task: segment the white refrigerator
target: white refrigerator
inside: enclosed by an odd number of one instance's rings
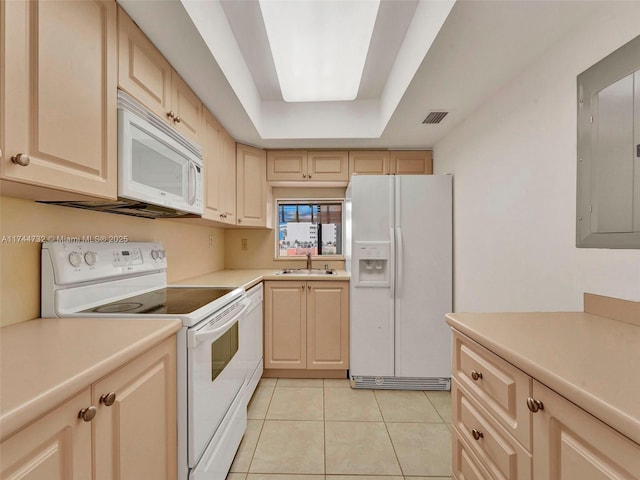
[[[351,273],[350,292],[350,377],[353,388],[417,389],[422,390],[449,390],[451,373],[451,333],[443,315],[452,310],[452,177],[447,175],[378,176],[357,175],[352,177],[346,193],[346,268]]]

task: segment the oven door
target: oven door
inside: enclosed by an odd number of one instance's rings
[[[239,345],[239,325],[250,302],[245,298],[189,329],[187,333],[188,425],[188,464],[190,468],[194,467],[225,417],[236,396],[241,392],[245,378],[245,371],[238,355]]]

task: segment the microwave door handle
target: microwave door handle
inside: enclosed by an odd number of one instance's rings
[[[250,300],[246,299],[242,300],[243,306],[241,310],[230,319],[226,321],[221,325],[216,325],[209,329],[189,332],[188,344],[188,348],[195,348],[200,343],[212,338],[215,338],[219,333],[224,331],[231,325],[241,316],[242,316],[251,304]]]
[[[195,165],[189,161],[189,172],[188,187],[189,191],[188,195],[189,195],[188,201],[189,205],[194,205],[196,198],[196,178],[197,178]]]

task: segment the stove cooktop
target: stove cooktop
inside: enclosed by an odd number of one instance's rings
[[[79,313],[124,314],[161,314],[186,315],[232,292],[235,289],[225,288],[197,287],[166,287],[146,293],[133,296],[85,310]]]

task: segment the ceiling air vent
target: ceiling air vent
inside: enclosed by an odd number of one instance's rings
[[[435,111],[429,113],[422,123],[425,124],[437,124],[441,122],[445,117],[448,113],[448,112],[439,111]]]

